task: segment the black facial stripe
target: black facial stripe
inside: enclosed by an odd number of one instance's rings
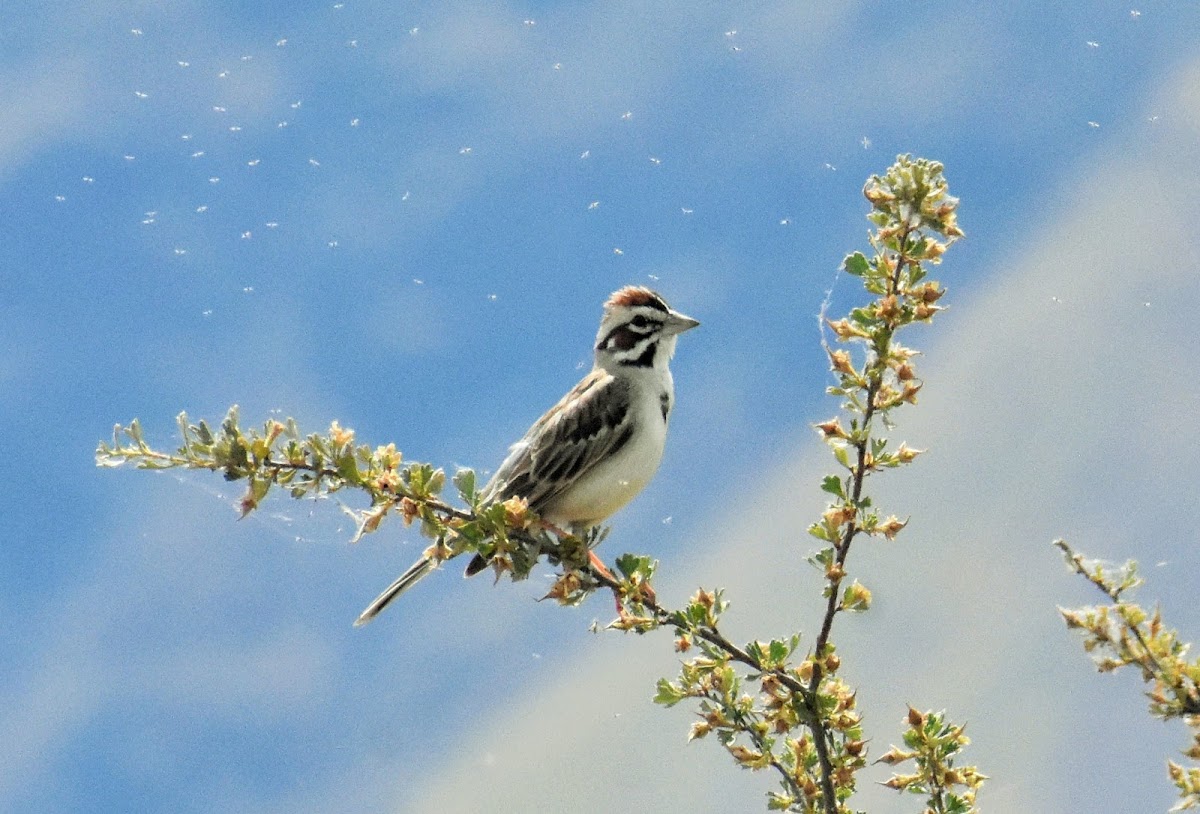
[[[623,365],[637,367],[651,367],[654,365],[655,355],[658,347],[658,343],[657,339],[646,340],[646,347],[638,356],[634,357],[630,354],[625,355],[619,359],[619,363]]]
[[[652,335],[661,329],[661,322],[652,322],[648,324],[638,325],[631,322],[626,322],[614,328],[597,344],[597,348],[613,350],[627,350],[635,345],[638,340],[638,336],[644,337]]]

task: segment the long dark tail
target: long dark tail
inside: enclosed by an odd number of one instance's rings
[[[355,628],[364,625],[370,621],[395,599],[435,569],[436,563],[432,558],[424,557],[415,563],[391,584],[376,598],[369,605],[354,622]]]

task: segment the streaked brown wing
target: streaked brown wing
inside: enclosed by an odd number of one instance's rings
[[[522,440],[517,444],[484,489],[483,495],[490,500],[501,500],[516,496],[524,497],[535,511],[540,511],[564,489],[629,439],[630,395],[628,382],[614,378],[604,370],[594,370],[533,425]]]

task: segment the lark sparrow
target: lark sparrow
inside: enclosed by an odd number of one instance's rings
[[[669,366],[679,334],[697,326],[699,322],[671,309],[660,295],[644,287],[628,286],[614,293],[606,302],[595,344],[593,369],[525,433],[481,492],[483,502],[501,501],[517,496],[527,500],[530,508],[554,526],[579,532],[598,525],[638,494],[654,475],[661,460],[675,391]],[[361,626],[436,567],[437,562],[426,556],[415,563],[371,603],[354,623]],[[489,564],[477,553],[466,568],[466,577],[480,572]]]

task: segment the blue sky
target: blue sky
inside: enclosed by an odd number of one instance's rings
[[[601,301],[620,284],[648,283],[704,325],[681,340],[674,367],[678,401],[666,458],[656,482],[616,519],[604,552],[645,551],[661,559],[663,599],[679,603],[698,584],[730,586],[736,636],[768,636],[814,625],[816,591],[799,528],[820,510],[825,455],[808,425],[833,413],[814,317],[843,254],[863,245],[862,181],[905,151],[944,161],[966,234],[941,271],[953,310],[910,340],[925,351],[923,400],[897,434],[933,454],[879,485],[882,501],[915,519],[900,543],[856,552],[852,567],[875,591],[877,610],[842,633],[879,754],[898,734],[904,704],[943,708],[969,721],[990,811],[1164,811],[1172,801],[1162,762],[1185,743],[1182,730],[1150,722],[1133,679],[1096,677],[1053,609],[1092,598],[1063,571],[1047,541],[1062,534],[1097,556],[1143,559],[1167,616],[1200,639],[1195,576],[1196,454],[1195,195],[1200,167],[1200,15],[1190,3],[924,4],[903,16],[873,3],[343,3],[66,2],[0,11],[0,410],[13,469],[0,535],[0,638],[9,668],[0,680],[0,811],[613,811],[615,788],[646,811],[756,810],[769,779],[735,771],[712,744],[683,745],[689,714],[651,707],[653,680],[674,670],[667,640],[586,633],[610,608],[600,596],[571,612],[533,603],[541,586],[464,582],[448,568],[363,631],[349,623],[424,545],[397,525],[355,545],[337,505],[275,502],[250,521],[236,522],[236,489],[210,477],[95,470],[91,452],[113,423],[139,416],[154,442],[170,447],[176,412],[217,419],[234,402],[252,422],[283,413],[316,430],[336,419],[370,443],[396,442],[409,458],[486,469],[586,368]],[[907,801],[867,788],[861,804],[877,812],[913,810]],[[834,303],[850,302],[853,286],[837,280]]]

